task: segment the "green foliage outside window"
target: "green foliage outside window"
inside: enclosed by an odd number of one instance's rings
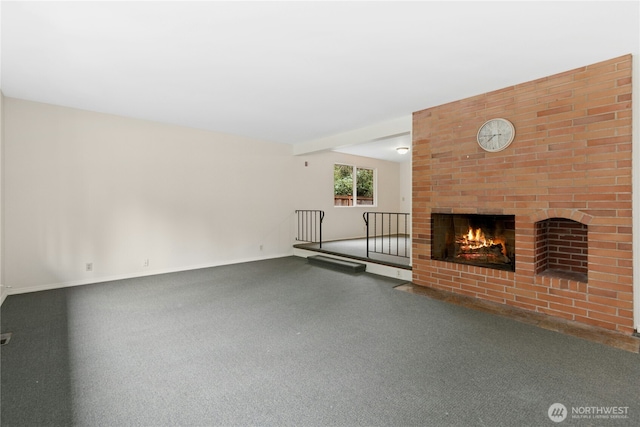
[[[353,192],[353,167],[345,165],[334,165],[334,194],[341,196],[351,196]]]
[[[373,198],[373,169],[363,169],[357,168],[356,176],[357,194],[358,198],[359,197]]]

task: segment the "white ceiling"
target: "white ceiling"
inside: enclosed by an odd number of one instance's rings
[[[412,112],[630,53],[639,54],[640,15],[638,1],[469,2],[449,1],[308,2],[304,1],[271,2],[161,1],[61,2],[1,1],[1,89],[6,96],[229,133],[290,144],[302,143],[408,115]],[[389,144],[398,144],[396,138],[386,138]],[[366,141],[352,141],[364,149]]]

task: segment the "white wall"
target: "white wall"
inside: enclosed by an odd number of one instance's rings
[[[180,127],[8,98],[4,98],[2,188],[4,259],[0,265],[4,284],[11,286],[10,293],[17,293],[274,257],[292,255],[295,236],[295,209],[323,209],[326,213],[324,226],[325,240],[365,236],[362,213],[367,210],[410,213],[411,173],[410,163],[401,164],[328,151],[294,156],[290,145],[253,140],[236,136]],[[377,207],[338,208],[333,206],[333,166],[336,162],[377,169]],[[86,263],[93,263],[93,271],[85,271]]]
[[[4,104],[4,280],[13,293],[95,282],[109,279],[210,266],[291,254],[293,211],[297,207],[292,192],[292,146],[203,131],[36,103],[7,97]],[[85,263],[93,263],[93,272],[85,271]]]
[[[412,213],[412,161],[400,163],[400,189],[399,193],[400,203],[400,212]]]
[[[4,219],[3,215],[4,207],[4,190],[3,186],[4,166],[3,167],[4,159],[4,117],[3,113],[4,95],[0,89],[0,304],[3,302],[7,295],[7,290],[4,285],[6,283],[4,280]]]
[[[296,187],[295,191],[296,209],[317,209],[325,211],[325,218],[323,224],[323,240],[329,240],[362,237],[366,235],[364,222],[361,214],[366,211],[402,212],[401,195],[400,163],[378,160],[329,151],[295,156],[295,165]],[[372,168],[376,169],[377,181],[377,206],[335,207],[333,195],[333,167],[337,163]],[[409,182],[407,192],[411,191]]]

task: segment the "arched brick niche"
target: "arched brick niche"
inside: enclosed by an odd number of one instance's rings
[[[588,282],[588,225],[566,218],[559,218],[555,217],[535,222],[534,259],[535,274],[574,280],[586,283]]]

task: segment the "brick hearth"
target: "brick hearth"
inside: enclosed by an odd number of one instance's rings
[[[629,334],[633,332],[632,281],[631,94],[631,55],[606,61],[414,113],[413,126],[413,284],[495,302]],[[431,259],[431,213],[516,215],[516,272],[495,270]],[[476,131],[486,120],[497,117],[509,119],[516,127],[516,137],[509,147],[499,152],[485,152],[476,142]],[[558,233],[558,226],[574,230],[562,230]]]

